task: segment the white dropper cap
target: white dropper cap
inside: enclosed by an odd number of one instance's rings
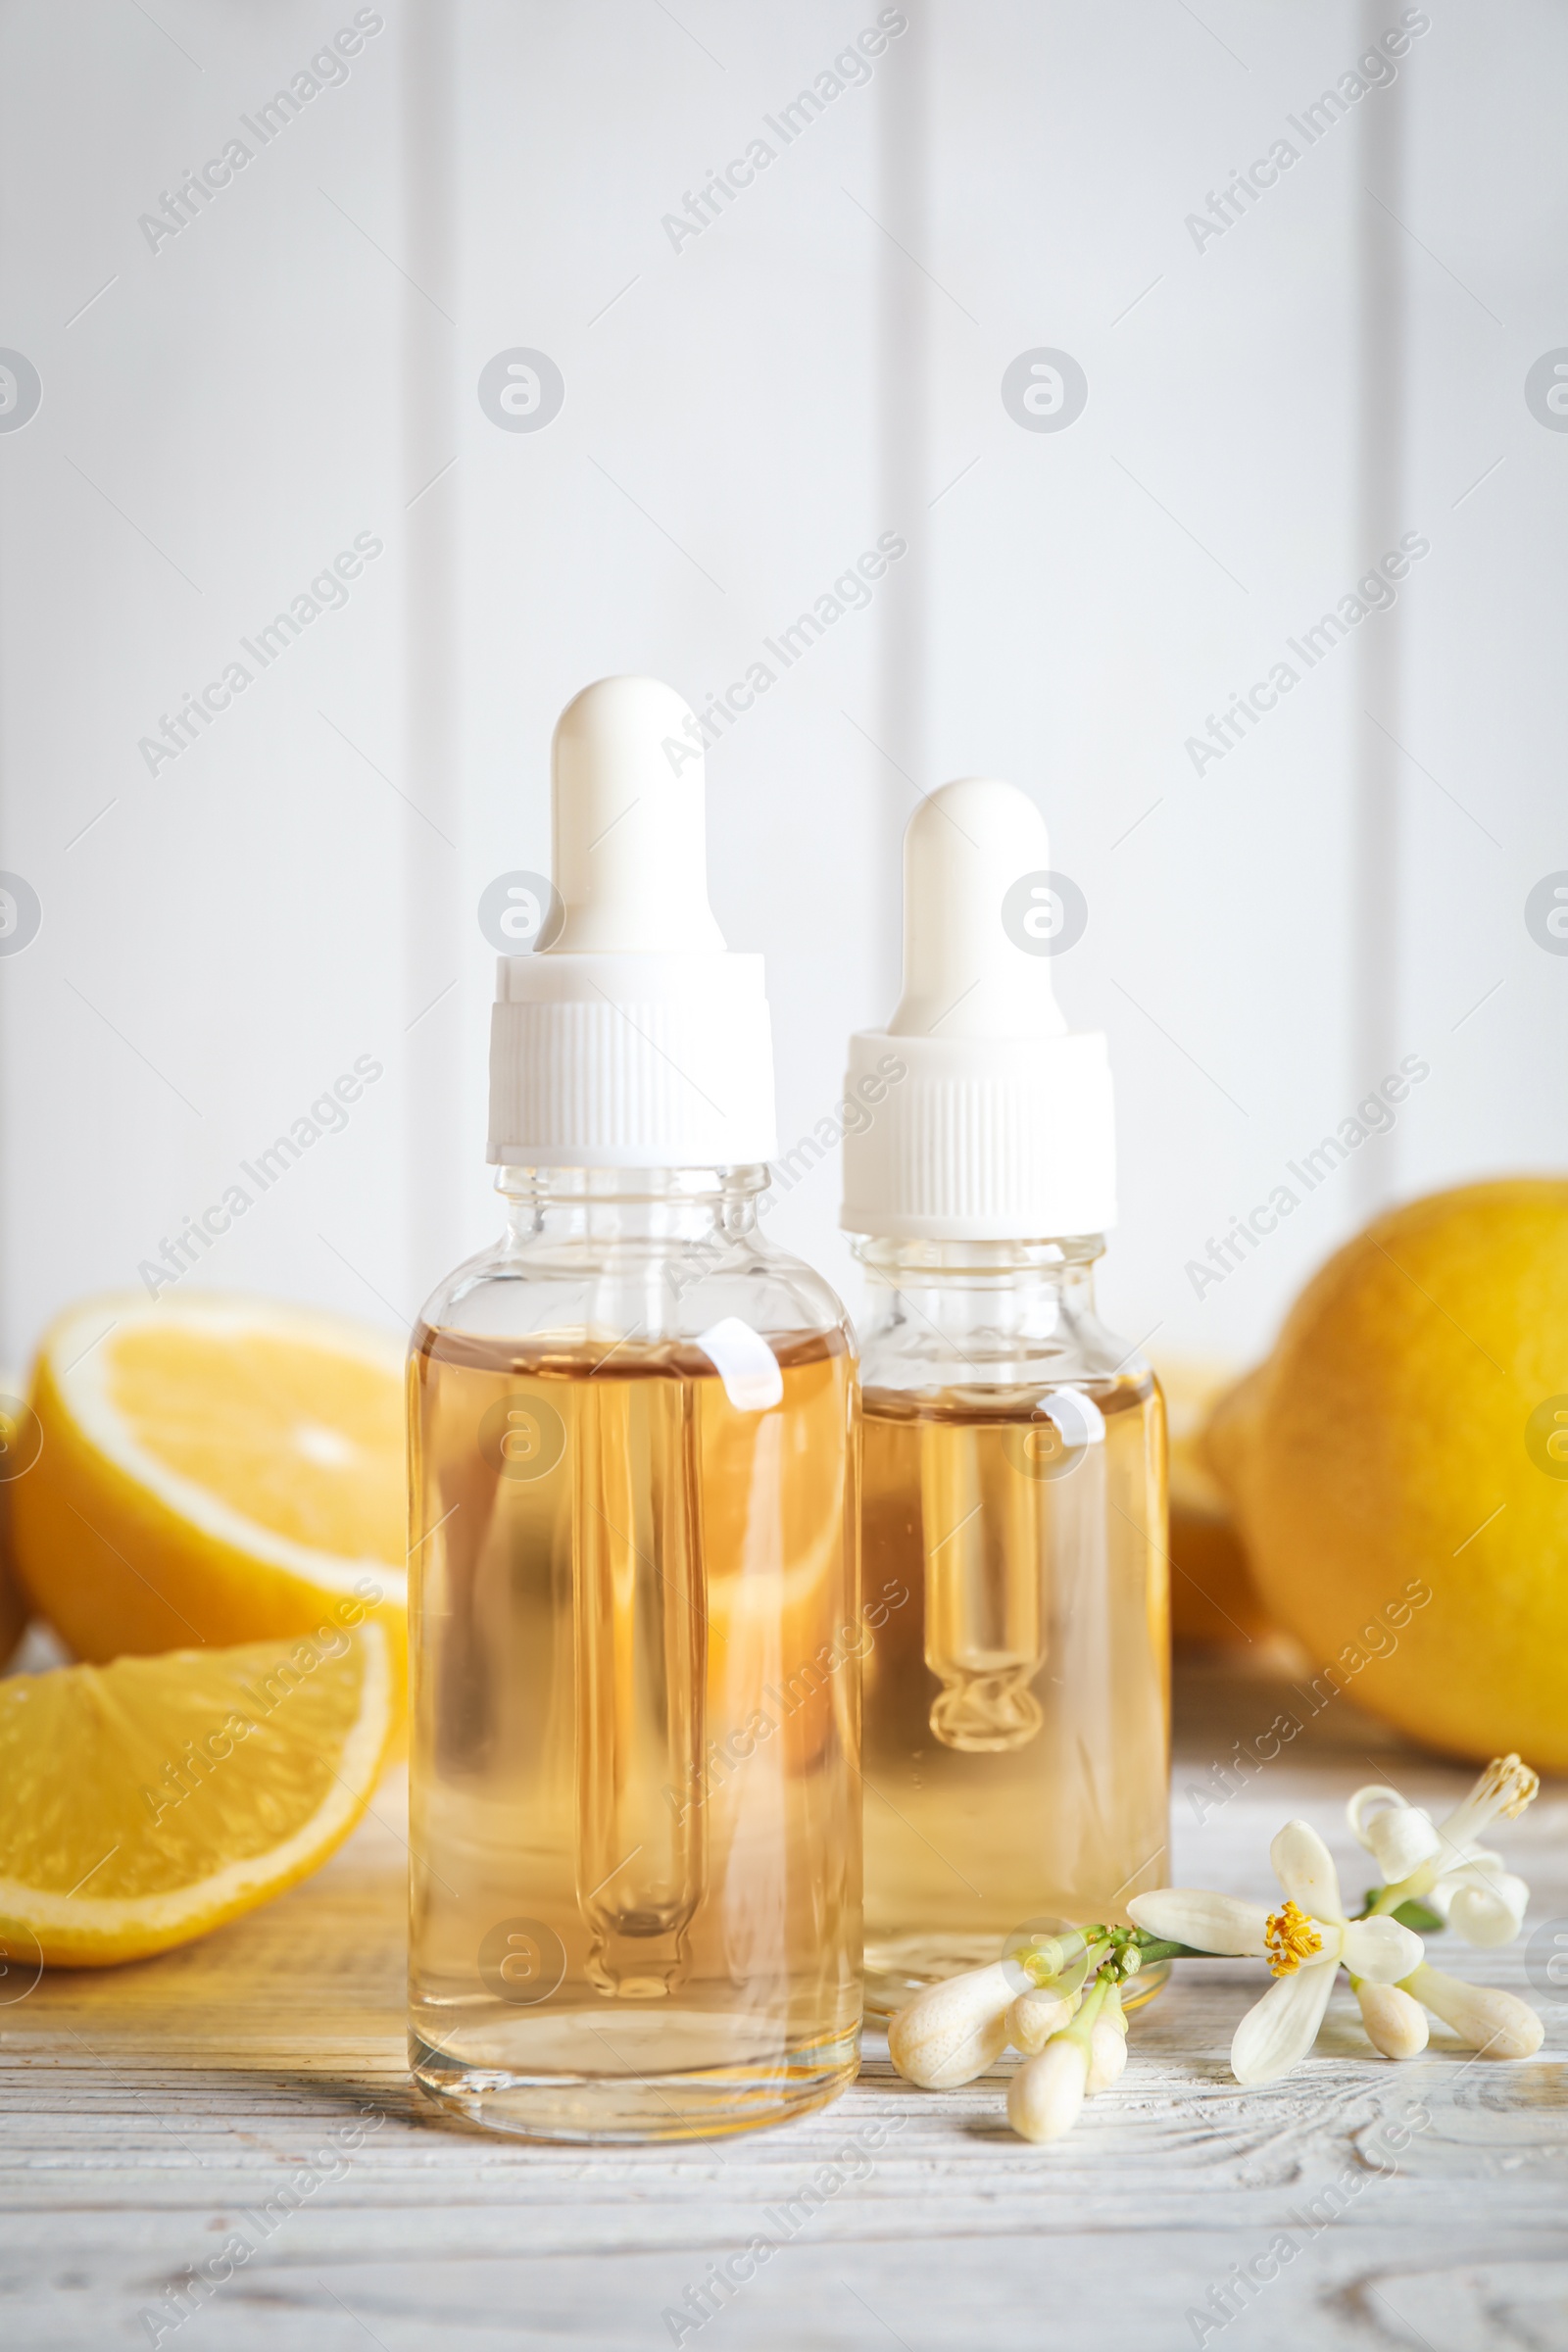
[[[671,1168],[737,1165],[766,1160],[775,1149],[771,1034],[761,956],[727,952],[707,896],[704,764],[698,721],[674,689],[649,678],[615,676],[587,687],[561,713],[553,748],[554,878],[564,912],[547,945],[535,953],[500,957],[492,1022],[489,1159],[508,1165]]]
[[[846,1089],[865,1122],[845,1136],[843,1226],[879,1239],[1033,1240],[1102,1232],[1115,1220],[1113,1117],[1109,1069],[1102,1033],[1069,1033],[1051,987],[1052,942],[1061,936],[1063,899],[1050,865],[1047,827],[1031,800],[1015,786],[996,779],[963,777],[925,799],[905,833],[904,990],[888,1029],[852,1036]]]
[[[615,676],[585,688],[562,712],[553,737],[553,876],[565,915],[548,953],[724,951],[725,944],[708,902],[705,776],[695,718],[677,691],[654,679]],[[678,745],[679,760],[672,767],[669,744]]]

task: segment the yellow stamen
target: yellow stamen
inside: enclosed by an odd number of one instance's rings
[[[1322,1939],[1309,1918],[1289,1898],[1282,1911],[1269,1917],[1265,1928],[1271,1973],[1277,1977],[1284,1977],[1297,1972],[1303,1960],[1311,1958],[1322,1950]]]
[[[1516,1752],[1494,1760],[1487,1767],[1474,1794],[1478,1797],[1494,1801],[1499,1800],[1502,1817],[1514,1818],[1521,1814],[1537,1794],[1540,1786],[1539,1777],[1532,1769],[1524,1765]]]

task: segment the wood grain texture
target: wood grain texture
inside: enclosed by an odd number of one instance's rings
[[[1128,2072],[1058,2147],[1032,2150],[1005,2132],[999,2075],[956,2095],[922,2097],[893,2078],[878,2039],[854,2089],[828,2112],[768,2133],[673,2149],[559,2151],[514,2145],[434,2122],[411,2091],[403,2063],[403,1822],[390,1785],[359,1835],[314,1881],[198,1946],[118,1972],[52,1975],[0,2010],[0,2345],[40,2352],[153,2342],[243,2352],[283,2344],[309,2352],[576,2346],[645,2352],[675,2340],[666,2318],[716,2261],[760,2233],[779,2251],[684,2341],[705,2350],[975,2352],[1125,2338],[1146,2352],[1211,2343],[1538,2352],[1568,2346],[1568,1999],[1526,1984],[1525,1950],[1451,1956],[1461,1972],[1530,1991],[1548,2020],[1546,2049],[1522,2067],[1475,2061],[1438,2029],[1428,2057],[1397,2069],[1369,2055],[1349,1992],[1337,1993],[1315,2061],[1284,2082],[1243,2092],[1224,2062],[1237,2016],[1262,1984],[1250,1963],[1189,1968],[1134,2026]],[[1468,1777],[1399,1747],[1344,1699],[1310,1720],[1272,1763],[1237,1775],[1234,1754],[1299,1699],[1269,1665],[1184,1672],[1172,1800],[1179,1875],[1190,1883],[1266,1891],[1268,1837],[1293,1812],[1319,1823],[1359,1891],[1343,1799],[1369,1776],[1440,1803]],[[1534,1888],[1531,1925],[1568,1916],[1568,1795],[1554,1788],[1500,1840]],[[238,2230],[257,2250],[177,2328],[166,2292]],[[1289,2255],[1223,2327],[1210,2292],[1283,2238]],[[359,2123],[364,2143],[315,2165],[330,2134]],[[1230,1757],[1237,1789],[1220,1803],[1211,1766]]]

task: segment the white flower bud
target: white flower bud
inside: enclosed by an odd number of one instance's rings
[[[1081,2001],[1081,1992],[1059,1994],[1042,1991],[1020,1995],[1009,2009],[1006,2021],[1008,2039],[1026,2058],[1038,2054],[1053,2035],[1068,2024]]]
[[[1500,1990],[1474,1985],[1423,1963],[1404,1983],[1404,1987],[1445,2022],[1458,2037],[1486,2056],[1502,2060],[1519,2060],[1535,2054],[1544,2039],[1544,2024],[1533,2008],[1521,1998]]]
[[[1084,2094],[1092,2095],[1113,2084],[1125,2070],[1127,2059],[1127,2040],[1125,2021],[1102,2012],[1094,2022],[1090,2035],[1090,2061]]]
[[[959,2086],[987,2071],[1007,2044],[1009,2008],[1013,2000],[1013,1981],[1004,1963],[960,1974],[922,1991],[891,2020],[888,2033],[890,2058],[900,2074],[916,2086],[934,2090]]]
[[[1399,1986],[1360,1981],[1356,1987],[1364,2028],[1374,2047],[1387,2058],[1400,2060],[1416,2056],[1428,2045],[1429,2032],[1426,2016],[1419,2002]]]
[[[1009,2123],[1015,2132],[1030,2141],[1045,2142],[1064,2136],[1077,2119],[1085,2095],[1090,2056],[1076,2035],[1059,2034],[1052,2038],[1040,2054],[1027,2060],[1014,2074],[1008,2090],[1007,2109]]]

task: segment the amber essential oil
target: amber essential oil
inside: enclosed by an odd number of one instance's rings
[[[867,1592],[892,1581],[909,1590],[908,1605],[890,1611],[865,1661],[866,2007],[887,2014],[927,1982],[993,1960],[1009,1936],[1036,1919],[1125,1921],[1129,1896],[1164,1882],[1166,1861],[1167,1592],[1163,1543],[1149,1506],[1163,1485],[1161,1404],[1151,1374],[1085,1384],[1072,1395],[1092,1410],[1104,1434],[1095,1444],[1073,1444],[1088,1418],[1041,1415],[1038,1392],[951,1390],[933,1398],[871,1389],[863,1399],[863,1563]]]
[[[535,1349],[424,1327],[411,1356],[415,1492],[411,2016],[424,2086],[494,2125],[567,2136],[672,2136],[770,2120],[830,2096],[857,2068],[859,1865],[855,1561],[851,1355],[830,1335],[780,1348],[783,1399],[766,1413],[737,1411],[710,1362],[688,1347]]]

